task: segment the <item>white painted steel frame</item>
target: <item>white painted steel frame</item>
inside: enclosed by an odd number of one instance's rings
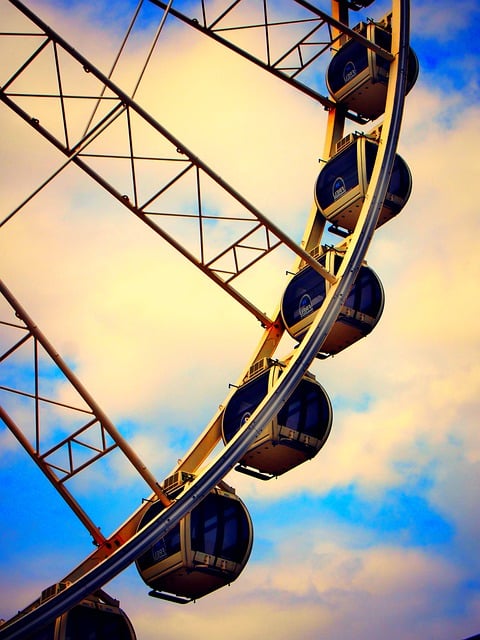
[[[259,406],[245,425],[225,448],[187,488],[169,508],[126,542],[118,551],[77,579],[73,585],[33,611],[0,630],[0,640],[13,640],[23,638],[30,632],[73,607],[77,602],[116,576],[168,531],[212,490],[234,466],[265,426],[286,402],[316,356],[335,321],[353,283],[372,239],[391,175],[402,119],[406,84],[409,38],[409,0],[393,0],[392,41],[392,52],[395,56],[391,66],[384,123],[380,145],[366,199],[340,269],[337,282],[331,287],[324,304],[304,339],[271,392]]]

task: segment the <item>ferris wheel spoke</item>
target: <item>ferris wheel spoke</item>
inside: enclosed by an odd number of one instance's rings
[[[361,124],[366,123],[365,119],[336,103],[330,98],[319,93],[312,80],[302,81],[298,79],[318,59],[337,45],[338,38],[344,34],[378,53],[388,60],[392,60],[392,54],[347,26],[347,24],[303,0],[294,0],[282,5],[282,16],[275,14],[273,2],[269,10],[267,3],[262,0],[258,0],[254,17],[250,16],[253,4],[249,3],[249,11],[244,11],[244,0],[233,2],[217,16],[215,3],[207,0],[189,6],[189,15],[160,0],[149,1],[167,11],[179,21],[202,33],[317,101],[327,109],[337,109],[350,119]],[[359,2],[358,8],[369,3]],[[255,46],[251,44],[253,33]]]
[[[2,397],[2,420],[80,519],[86,525],[96,544],[105,544],[105,538],[99,532],[99,528],[91,522],[66,486],[66,482],[115,449],[119,448],[150,488],[167,506],[170,502],[157,481],[63,359],[2,281],[0,281],[0,294],[7,304],[5,313],[11,312],[0,324],[10,330],[4,334],[0,362],[2,378],[12,369],[18,372],[10,378],[17,383],[15,387],[0,386]],[[68,387],[69,393],[74,398],[68,403],[59,400],[58,389]],[[63,437],[55,434],[54,424],[65,424]],[[27,424],[34,425],[33,433],[28,437]],[[20,398],[19,411],[15,411],[17,398]],[[17,322],[9,321],[12,315]]]
[[[70,162],[78,166],[120,202],[253,314],[264,326],[273,323],[261,308],[232,285],[231,281],[255,265],[278,246],[285,246],[331,282],[336,279],[291,238],[217,174],[179,140],[37,17],[18,0],[8,0],[39,28],[44,42],[2,85],[0,99],[64,154]],[[16,84],[20,79],[24,82],[37,77],[34,71],[39,55],[49,49],[53,49],[51,74],[58,79],[58,91],[53,94],[45,89],[17,92]],[[77,135],[68,107],[99,99],[102,107],[85,135]],[[79,82],[87,76],[88,82],[84,91],[65,95],[61,60],[63,56],[75,61],[80,71]],[[227,199],[225,215],[218,217],[216,201],[205,195],[204,184],[214,185],[220,201]],[[124,139],[124,153],[114,152],[109,143],[112,126]],[[174,197],[180,188],[186,205],[180,211]],[[193,223],[197,235],[192,237],[190,224],[185,234],[185,222]],[[45,100],[53,104],[45,110]],[[24,106],[27,99],[29,111]],[[11,219],[13,212],[4,221]]]

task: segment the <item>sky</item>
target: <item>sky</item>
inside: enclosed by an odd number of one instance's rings
[[[413,173],[413,193],[401,214],[376,232],[367,259],[386,289],[385,311],[371,335],[333,358],[314,362],[311,369],[331,397],[334,414],[333,430],[325,446],[313,460],[276,479],[263,483],[233,472],[226,478],[248,507],[256,531],[252,555],[242,575],[229,586],[186,607],[152,599],[133,566],[105,586],[129,615],[139,640],[197,638],[290,638],[459,640],[480,632],[480,518],[479,353],[477,284],[480,274],[477,256],[479,227],[474,188],[479,178],[476,150],[480,105],[478,73],[477,3],[419,0],[412,4],[411,43],[420,61],[420,76],[407,100],[398,150]],[[260,323],[75,167],[69,167],[0,229],[0,268],[3,280],[156,477],[164,478],[194,441],[236,381],[261,336]],[[168,22],[135,99],[153,116],[269,218],[299,242],[310,211],[326,125],[326,113],[319,104],[214,43]],[[0,558],[0,617],[8,618],[68,572],[93,549],[88,534],[4,426],[0,426],[0,491],[2,506]],[[27,5],[99,68],[108,72],[133,9],[126,1],[86,3],[55,0],[27,0]],[[61,155],[4,105],[0,106],[2,219],[62,163]],[[71,483],[72,490],[105,533],[110,533],[150,492],[119,454],[103,465],[95,465]],[[294,260],[280,251],[246,279],[245,288],[272,313],[287,282],[285,272]],[[116,83],[131,92],[143,60],[151,28],[149,13],[117,69]],[[68,398],[69,388],[51,373],[47,381],[60,398]],[[378,0],[365,13],[377,20],[388,5]],[[15,15],[4,1],[0,9],[3,24],[9,24]],[[309,76],[323,83],[323,66]]]

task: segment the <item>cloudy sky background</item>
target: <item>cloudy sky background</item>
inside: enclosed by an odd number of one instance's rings
[[[384,283],[387,307],[374,333],[342,354],[311,367],[334,403],[334,426],[327,444],[314,460],[276,480],[262,484],[234,473],[228,478],[249,508],[255,527],[255,546],[245,571],[233,585],[188,606],[179,607],[148,598],[147,589],[132,567],[107,586],[131,617],[140,640],[196,635],[200,638],[319,638],[459,639],[480,632],[479,515],[480,449],[478,391],[480,381],[477,284],[479,276],[477,206],[479,123],[477,8],[475,1],[415,2],[412,8],[412,42],[422,66],[419,79],[407,102],[399,149],[412,171],[415,188],[402,215],[377,232],[367,259]],[[261,336],[259,323],[79,171],[72,166],[0,230],[1,277],[159,479],[169,473],[229,391]],[[156,118],[259,209],[299,241],[308,215],[323,145],[326,112],[313,101],[189,30],[168,28],[136,98]],[[2,505],[0,616],[8,618],[67,572],[91,550],[89,536],[12,437],[0,429],[0,481]],[[108,71],[131,13],[126,3],[90,3],[31,0],[28,5],[101,69]],[[1,107],[2,219],[63,161],[59,154],[6,107]],[[119,455],[104,467],[94,468],[72,484],[77,496],[107,534],[150,493]],[[245,286],[272,312],[286,283],[286,256],[279,252]],[[118,71],[118,81],[130,91],[143,59],[142,38],[138,37]],[[387,6],[376,2],[366,15],[381,18]],[[2,22],[13,18],[7,3],[1,3]]]

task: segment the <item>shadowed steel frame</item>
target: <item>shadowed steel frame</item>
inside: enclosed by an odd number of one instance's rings
[[[406,83],[409,30],[409,0],[393,0],[392,53],[394,58],[391,64],[386,108],[379,150],[364,206],[355,230],[351,236],[341,267],[322,307],[302,343],[291,358],[278,382],[243,427],[232,440],[188,486],[173,504],[144,528],[133,535],[114,553],[102,562],[92,556],[70,574],[74,584],[30,613],[13,622],[0,630],[1,640],[19,638],[74,606],[77,602],[123,570],[160,537],[164,535],[210,491],[234,466],[262,430],[288,399],[315,357],[334,323],[356,276],[373,237],[378,217],[386,192],[395,156],[402,118]],[[328,123],[326,146],[331,148],[341,129],[342,113],[336,121],[334,112]],[[251,361],[255,362],[258,356],[271,350],[274,339],[272,325],[267,330]],[[194,466],[200,463],[201,456],[195,454],[210,436],[202,435],[186,459]],[[310,237],[318,233],[317,218],[311,218],[306,230],[307,246],[311,244]],[[218,419],[218,413],[204,433],[209,433]]]

